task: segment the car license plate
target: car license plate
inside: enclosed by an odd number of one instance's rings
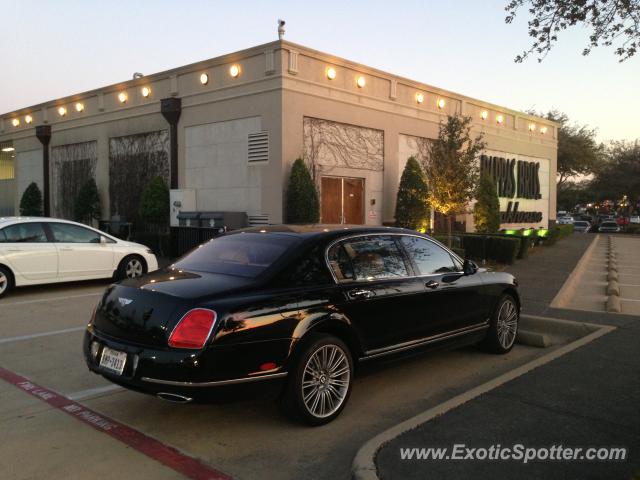
[[[100,366],[118,375],[122,375],[124,368],[126,362],[127,356],[126,352],[122,352],[110,349],[110,348],[104,346],[100,362]]]

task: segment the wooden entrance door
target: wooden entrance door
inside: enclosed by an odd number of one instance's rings
[[[321,182],[321,222],[331,224],[364,224],[364,179],[360,178],[332,177],[322,177]]]

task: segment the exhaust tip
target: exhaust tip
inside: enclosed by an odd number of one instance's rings
[[[165,401],[168,401],[174,403],[190,403],[193,399],[189,397],[183,396],[178,394],[161,392],[162,393],[157,393],[157,397]]]

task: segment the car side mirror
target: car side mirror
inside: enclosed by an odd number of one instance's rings
[[[100,238],[99,243],[103,245],[106,245],[108,242],[107,238],[105,236],[101,235]]]
[[[477,272],[478,268],[477,264],[476,263],[468,259],[464,259],[463,270],[463,274],[467,276],[475,274]]]

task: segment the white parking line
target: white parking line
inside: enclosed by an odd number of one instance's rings
[[[115,391],[124,390],[124,388],[114,384],[109,385],[103,386],[76,392],[67,395],[67,398],[77,401],[80,400],[85,400],[92,397],[98,396],[102,394],[111,392]]]
[[[16,336],[12,337],[0,338],[0,344],[9,343],[17,341],[28,340],[36,338],[48,336],[79,331],[84,330],[88,327],[82,326],[80,327],[76,327],[65,329],[52,331],[33,334],[28,335]]]
[[[22,305],[36,303],[40,303],[54,301],[62,301],[71,299],[87,297],[98,296],[102,295],[102,291],[97,293],[75,295],[60,297],[43,298],[39,299],[28,300],[8,303],[4,303],[0,302],[0,306],[7,306]]]

